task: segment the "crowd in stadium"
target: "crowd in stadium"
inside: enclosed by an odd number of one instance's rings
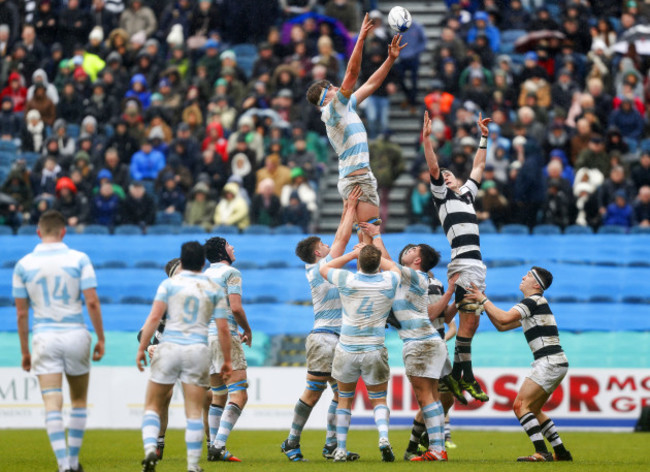
[[[326,78],[339,84],[365,9],[375,21],[383,20],[373,1],[339,0],[164,0],[0,0],[0,191],[0,223],[14,227],[35,222],[48,207],[62,211],[71,229],[94,223],[112,228],[118,225],[182,224],[205,227],[291,224],[311,231],[320,181],[331,153],[319,111],[303,98],[312,81]],[[650,226],[650,145],[646,101],[650,96],[648,52],[623,36],[650,18],[650,2],[565,2],[462,0],[449,6],[439,44],[429,46],[417,16],[405,39],[409,42],[393,72],[364,110],[369,138],[382,140],[390,135],[389,96],[397,93],[418,123],[425,108],[432,114],[434,147],[442,164],[466,179],[477,145],[476,114],[492,117],[486,173],[477,202],[479,220],[491,220],[497,227],[507,223],[571,225]],[[409,170],[417,181],[407,203],[412,221],[436,225],[422,152]],[[367,41],[362,77],[371,74],[385,58],[391,34],[383,23]],[[433,52],[433,72],[423,102],[410,78],[422,65],[419,57],[426,48]],[[392,164],[389,160],[370,160],[378,177]],[[514,39],[528,38],[514,50]]]

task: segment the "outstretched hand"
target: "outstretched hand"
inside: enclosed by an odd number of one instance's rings
[[[484,119],[483,120],[481,112],[479,112],[479,116],[477,122],[477,124],[481,131],[482,136],[487,136],[489,133],[488,124],[493,121],[489,117]]]
[[[388,53],[390,58],[394,60],[398,58],[400,53],[402,49],[408,45],[408,43],[401,44],[402,35],[398,35],[400,34],[394,36],[389,47]]]
[[[428,111],[425,111],[424,115],[423,126],[422,130],[423,138],[424,139],[428,138],[431,134],[432,130],[432,122],[430,118],[429,113]]]
[[[380,234],[380,227],[374,224],[369,223],[365,222],[362,222],[358,224],[365,234],[371,237]]]
[[[367,35],[375,26],[374,20],[371,20],[368,13],[366,13],[360,29],[359,35],[359,39],[364,40],[367,36]]]
[[[466,298],[467,298],[476,302],[479,302],[485,298],[485,294],[483,293],[472,283],[470,287],[471,288],[466,289],[467,293]]]
[[[347,204],[349,208],[356,208],[360,198],[363,194],[362,190],[361,189],[358,185],[354,187],[352,191],[349,195],[347,200]]]

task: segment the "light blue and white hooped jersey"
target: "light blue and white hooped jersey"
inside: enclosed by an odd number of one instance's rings
[[[161,342],[167,342],[186,345],[193,344],[208,344],[208,324],[217,318],[226,318],[226,298],[220,286],[204,275],[184,270],[173,277],[165,280],[161,283],[156,293],[155,300],[164,302],[167,306],[167,319]]]
[[[342,307],[342,323],[339,344],[347,352],[360,352],[377,350],[384,346],[386,320],[390,311],[399,283],[399,276],[392,271],[388,271],[370,275],[361,273],[354,273],[341,269],[333,269],[328,272],[328,280],[339,289]]]
[[[238,326],[231,309],[229,300],[227,296],[233,294],[242,295],[242,281],[241,272],[237,269],[227,264],[220,263],[212,263],[208,269],[203,273],[222,288],[226,295],[226,312],[230,331],[233,336],[238,335]],[[217,332],[216,323],[212,322],[210,326],[209,336],[217,336]]]
[[[64,242],[57,243],[42,243],[37,245],[33,252],[19,260],[14,269],[12,285],[12,294],[14,298],[28,298],[34,313],[33,333],[57,330],[85,329],[82,308],[81,295],[83,290],[97,287],[97,282],[93,266],[86,254],[69,248]]]
[[[314,325],[313,329],[325,332],[330,331],[336,334],[340,334],[342,313],[341,306],[341,301],[338,288],[322,277],[319,271],[321,267],[332,260],[332,257],[329,255],[316,263],[306,265],[306,276],[310,286],[312,298],[314,314]]]
[[[398,331],[400,338],[405,342],[412,341],[416,341],[440,337],[438,333],[434,328],[428,316],[428,283],[426,274],[407,267],[397,265],[401,273],[401,282],[392,305],[394,314],[402,326]]]
[[[357,100],[353,93],[349,99],[339,90],[331,101],[321,109],[321,120],[325,123],[327,136],[339,159],[339,178],[342,178],[359,169],[370,167],[369,158],[368,137],[364,126],[356,110]]]

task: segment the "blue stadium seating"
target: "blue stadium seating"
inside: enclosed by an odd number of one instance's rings
[[[11,227],[3,225],[0,225],[0,235],[4,236],[9,235],[13,235],[13,230]]]
[[[231,48],[236,55],[237,65],[241,68],[250,80],[253,69],[254,64],[258,57],[257,50],[257,46],[253,44],[242,43],[242,44],[233,45]]]
[[[83,230],[84,235],[85,234],[89,234],[100,235],[98,234],[106,235],[110,234],[108,227],[100,225],[91,224],[91,225],[86,226]]]
[[[206,229],[201,226],[193,225],[189,225],[187,226],[181,226],[179,229],[179,234],[199,234],[206,233]]]
[[[17,234],[20,235],[31,235],[36,236],[37,225],[24,225],[19,228],[18,229]]]
[[[488,220],[481,222],[479,225],[479,230],[481,235],[488,234],[493,234],[497,233],[497,230],[494,224],[489,220]]]
[[[244,229],[244,234],[259,235],[267,235],[272,234],[272,230],[269,226],[261,225],[251,225]]]
[[[621,226],[613,225],[606,225],[599,227],[597,233],[600,234],[611,234],[609,235],[618,234],[626,234],[628,230],[627,228]]]
[[[239,233],[239,229],[235,226],[225,226],[221,225],[223,226],[217,226],[213,227],[211,233],[215,235],[221,236],[222,235],[228,235],[237,234]]]
[[[274,228],[274,233],[277,234],[304,234],[303,230],[299,227],[294,225],[281,225]]]
[[[10,140],[0,140],[0,151],[9,153],[15,156],[18,152],[18,148],[14,141]]]
[[[646,227],[636,226],[630,229],[630,234],[650,234],[650,227]]]
[[[418,234],[423,233],[432,233],[433,231],[430,225],[415,223],[417,224],[410,224],[405,227],[404,232],[405,233],[409,233],[413,234],[414,233]]]
[[[141,235],[143,230],[139,227],[140,226],[127,224],[128,225],[121,225],[116,227],[114,231],[115,235]]]
[[[176,212],[168,213],[164,211],[159,211],[156,215],[156,223],[159,225],[176,225],[180,226],[182,223],[182,213]]]
[[[566,228],[565,229],[564,234],[571,235],[589,234],[593,234],[593,230],[589,227],[587,226],[575,225],[571,225]]]
[[[518,235],[522,235],[529,234],[529,230],[527,226],[519,224],[507,224],[502,227],[500,232],[504,234]]]
[[[32,169],[38,160],[41,156],[39,153],[31,152],[23,152],[20,157],[26,161],[26,164],[29,169]]]
[[[160,235],[179,234],[180,230],[179,226],[171,224],[157,224],[147,228],[146,233],[152,235]]]
[[[66,125],[66,131],[68,136],[72,138],[76,138],[79,137],[80,131],[80,126],[76,124],[70,123]]]
[[[561,230],[559,226],[550,224],[541,224],[543,225],[538,225],[533,228],[533,234],[540,235],[561,235]]]

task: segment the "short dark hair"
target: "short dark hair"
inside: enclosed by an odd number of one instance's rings
[[[427,272],[434,268],[438,264],[440,260],[440,253],[436,250],[430,246],[426,244],[419,244],[420,252],[421,263],[420,267],[423,272]]]
[[[53,236],[58,235],[59,231],[66,226],[66,221],[64,217],[60,212],[56,210],[51,209],[44,212],[40,217],[38,223],[38,227],[40,231],[42,236]]]
[[[372,274],[378,271],[381,261],[381,251],[374,246],[370,245],[365,245],[361,250],[359,256],[359,266],[362,272],[368,274]]]
[[[201,271],[205,262],[205,252],[203,246],[197,241],[190,241],[183,244],[181,248],[181,255],[180,259],[182,268],[186,270],[197,272]]]
[[[322,240],[317,236],[310,236],[300,241],[296,247],[295,253],[304,263],[312,264],[316,262],[315,250],[317,246]]]
[[[210,263],[215,263],[225,259],[227,255],[225,248],[227,242],[224,238],[216,236],[218,237],[213,237],[207,240],[204,245],[205,256]]]
[[[406,252],[410,249],[416,246],[415,244],[407,244],[400,252],[398,258],[398,263],[401,264],[402,264],[402,258],[405,253]]]
[[[307,99],[311,104],[315,106],[319,106],[319,104],[321,97],[322,90],[327,87],[332,85],[328,80],[321,80],[312,84],[308,89],[306,95]]]
[[[180,264],[180,258],[174,258],[170,260],[169,260],[165,266],[165,272],[168,277],[170,277],[174,275],[178,268]]]
[[[543,290],[547,290],[551,285],[553,281],[553,276],[550,271],[547,270],[543,268],[536,266],[534,266],[530,269],[535,271],[542,281],[546,287],[542,287]]]

